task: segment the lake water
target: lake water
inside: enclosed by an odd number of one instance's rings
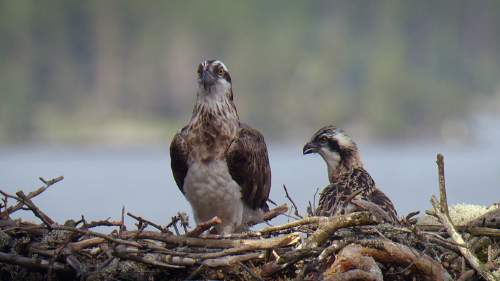
[[[41,209],[61,224],[68,218],[78,219],[82,213],[89,220],[110,218],[119,219],[122,206],[129,212],[148,218],[158,223],[165,224],[179,211],[191,212],[188,204],[174,183],[171,173],[167,145],[163,147],[118,149],[104,148],[73,148],[21,147],[0,149],[0,189],[13,193],[19,189],[29,192],[40,186],[39,175],[47,179],[62,175],[66,178],[34,200]],[[463,202],[488,205],[500,201],[500,141],[497,136],[479,144],[462,146],[428,145],[413,144],[409,146],[360,144],[365,165],[379,186],[393,201],[400,215],[428,208],[431,194],[437,194],[437,169],[435,163],[436,152],[445,153],[446,179],[450,204]],[[286,186],[303,213],[316,188],[323,188],[327,183],[326,167],[318,155],[303,156],[301,143],[284,147],[275,143],[269,146],[272,174],[271,198],[278,203],[287,202],[281,185]],[[32,218],[29,212],[17,212],[24,218]]]

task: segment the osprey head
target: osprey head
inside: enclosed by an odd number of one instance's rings
[[[197,70],[197,76],[199,91],[200,93],[211,94],[221,93],[224,94],[230,94],[232,97],[232,91],[231,78],[227,68],[221,61],[217,60],[206,60],[199,64]]]
[[[332,172],[340,166],[346,168],[350,168],[354,166],[362,166],[359,156],[356,143],[342,130],[333,126],[326,126],[317,131],[312,137],[310,142],[306,143],[303,149],[303,154],[317,153],[320,154],[327,164],[329,168],[329,172]]]

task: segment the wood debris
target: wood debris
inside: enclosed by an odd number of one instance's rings
[[[358,212],[332,217],[304,216],[300,214],[288,191],[284,188],[286,197],[293,205],[292,221],[281,225],[262,227],[254,226],[252,231],[225,235],[210,234],[210,230],[221,222],[217,216],[189,230],[188,217],[179,212],[168,225],[162,225],[124,210],[119,221],[107,220],[88,222],[83,218],[59,224],[35,204],[34,199],[63,178],[59,177],[52,180],[41,179],[44,185],[31,193],[18,192],[14,195],[0,191],[3,196],[0,212],[0,280],[189,280],[193,279],[238,280],[486,280],[500,280],[500,236],[498,211],[493,211],[464,226],[454,226],[449,216],[444,174],[444,159],[438,154],[439,200],[432,195],[433,216],[438,219],[439,225],[417,225],[413,213],[402,219],[399,225],[381,224],[379,218],[370,212]],[[40,224],[10,218],[19,210],[29,210],[40,220]],[[289,211],[286,205],[280,205],[265,215],[266,222]],[[127,230],[123,222],[125,214],[137,221],[135,230]],[[93,231],[95,227],[110,228],[108,233]]]

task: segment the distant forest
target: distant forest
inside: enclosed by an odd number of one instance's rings
[[[0,0],[0,143],[37,142],[98,142],[104,139],[128,139],[132,142],[154,142],[168,137],[190,117],[196,89],[195,67],[204,58],[219,58],[225,62],[233,78],[236,102],[242,119],[263,131],[267,137],[278,140],[310,134],[322,125],[333,123],[349,127],[376,138],[412,138],[439,134],[446,123],[465,120],[479,112],[498,109],[491,106],[493,99],[500,103],[500,1],[352,1],[97,1],[69,1],[65,0],[27,1]]]

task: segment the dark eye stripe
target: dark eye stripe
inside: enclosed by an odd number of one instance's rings
[[[230,75],[226,70],[224,66],[218,63],[213,63],[217,61],[215,60],[208,60],[207,63],[212,66],[211,67],[212,73],[219,75],[224,78],[227,82],[231,83],[231,79]],[[222,74],[219,73],[222,72]]]
[[[224,72],[223,77],[224,79],[230,83],[231,83],[231,78],[228,72]]]
[[[328,145],[330,149],[330,150],[340,152],[340,147],[337,141],[338,140],[330,140],[328,141]]]

